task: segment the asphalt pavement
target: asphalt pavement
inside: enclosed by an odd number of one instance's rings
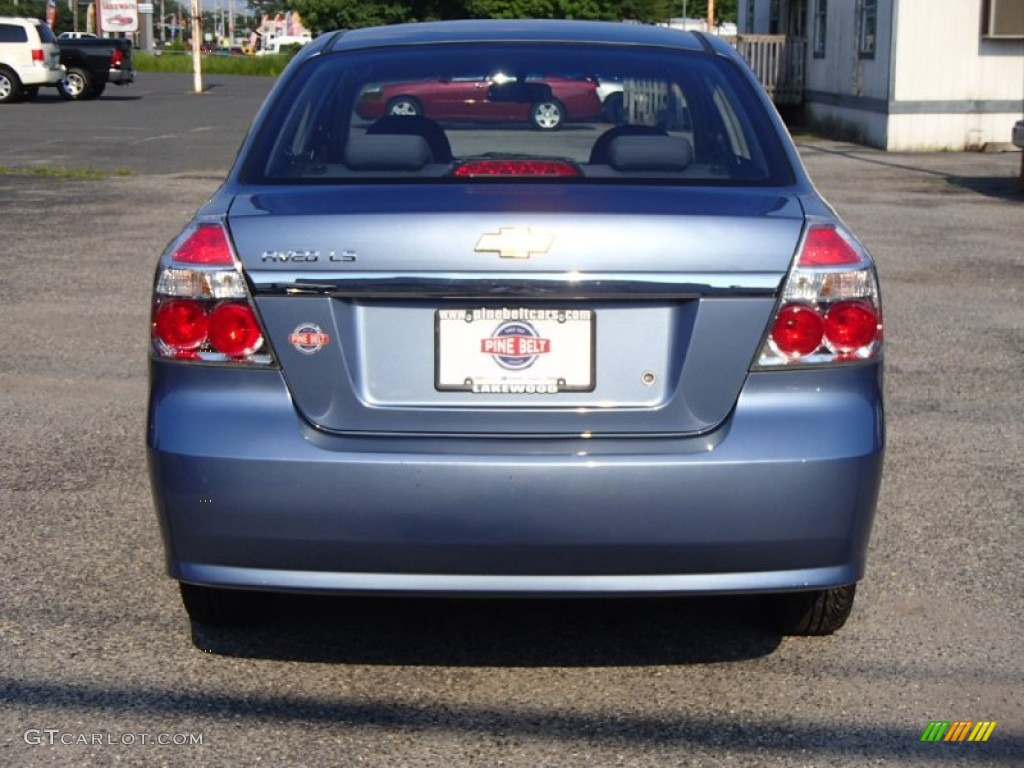
[[[204,76],[202,93],[195,93],[191,75],[167,73],[140,73],[135,83],[122,86],[108,86],[99,100],[67,102],[53,89],[43,89],[33,101],[6,106],[1,114],[0,166],[57,166],[129,171],[147,175],[192,172],[226,173],[258,108],[276,80],[268,77]]]
[[[191,94],[189,76],[144,74],[133,87],[110,89],[96,102],[67,103],[45,92],[34,102],[0,107],[0,166],[122,169],[133,174],[94,180],[0,174],[0,630],[0,765],[529,766],[1012,766],[1024,760],[1024,571],[1020,563],[1024,530],[1024,196],[1014,191],[1019,154],[889,154],[850,144],[801,138],[801,152],[815,181],[877,257],[885,305],[889,445],[886,474],[864,582],[848,626],[831,638],[785,639],[758,628],[750,600],[733,598],[598,602],[406,601],[288,598],[274,624],[245,632],[192,630],[167,577],[145,467],[144,439],[149,300],[154,263],[162,248],[219,183],[272,80],[211,76],[207,94]],[[933,720],[997,721],[986,743],[922,743],[922,732]],[[831,489],[808,488],[826,510]]]

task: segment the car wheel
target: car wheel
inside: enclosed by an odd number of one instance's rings
[[[0,67],[0,103],[12,103],[18,101],[22,95],[22,86],[20,81],[16,74],[11,70],[5,67]]]
[[[418,101],[411,97],[396,97],[389,102],[387,106],[387,114],[393,116],[419,116],[423,112],[422,107]]]
[[[553,131],[559,129],[564,119],[564,109],[560,103],[556,101],[549,101],[535,104],[531,107],[530,114],[530,119],[531,123],[536,129],[546,131]]]
[[[58,90],[61,96],[69,100],[81,100],[87,98],[89,93],[92,88],[92,80],[88,72],[79,68],[69,68],[64,78],[58,84]]]
[[[214,588],[180,582],[179,586],[182,602],[191,620],[204,625],[226,627],[252,624],[265,617],[268,598],[266,594],[251,591]]]
[[[603,106],[604,115],[606,121],[615,125],[623,124],[625,121],[624,98],[622,93],[612,93],[605,100]]]
[[[39,91],[39,86],[23,86],[21,92],[21,98],[26,101],[35,98]]]
[[[98,98],[104,91],[107,84],[104,82],[95,84],[87,93],[84,98],[89,99],[94,99]]]
[[[777,629],[786,635],[819,636],[832,634],[843,626],[851,612],[855,598],[856,584],[836,588],[806,592],[786,593],[772,596],[770,602],[773,621]]]

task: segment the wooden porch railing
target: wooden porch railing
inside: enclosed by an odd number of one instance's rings
[[[747,62],[771,99],[777,104],[798,104],[802,102],[805,82],[805,68],[807,39],[782,35],[741,35],[722,38],[732,44]]]

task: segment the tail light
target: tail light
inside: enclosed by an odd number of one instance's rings
[[[169,247],[159,265],[154,289],[151,333],[154,352],[158,357],[209,363],[228,363],[236,365],[272,365],[274,359],[251,300],[248,289],[223,224],[217,220],[191,224]]]
[[[117,69],[121,68],[124,59],[123,54],[121,50],[115,48],[112,54],[110,65],[111,68]]]
[[[33,63],[45,63],[45,53],[43,49],[32,49],[31,54],[31,59]]]
[[[798,365],[824,365],[868,360],[880,357],[882,349],[882,310],[874,265],[866,250],[846,231],[832,223],[814,222],[806,230],[793,266],[782,289],[780,302],[755,366],[760,369]]]

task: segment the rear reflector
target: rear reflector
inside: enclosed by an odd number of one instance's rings
[[[577,177],[582,175],[580,171],[574,164],[564,161],[526,160],[481,160],[466,162],[458,167],[453,174],[457,177],[493,177],[497,176],[508,177],[543,177],[547,176],[566,177]]]

